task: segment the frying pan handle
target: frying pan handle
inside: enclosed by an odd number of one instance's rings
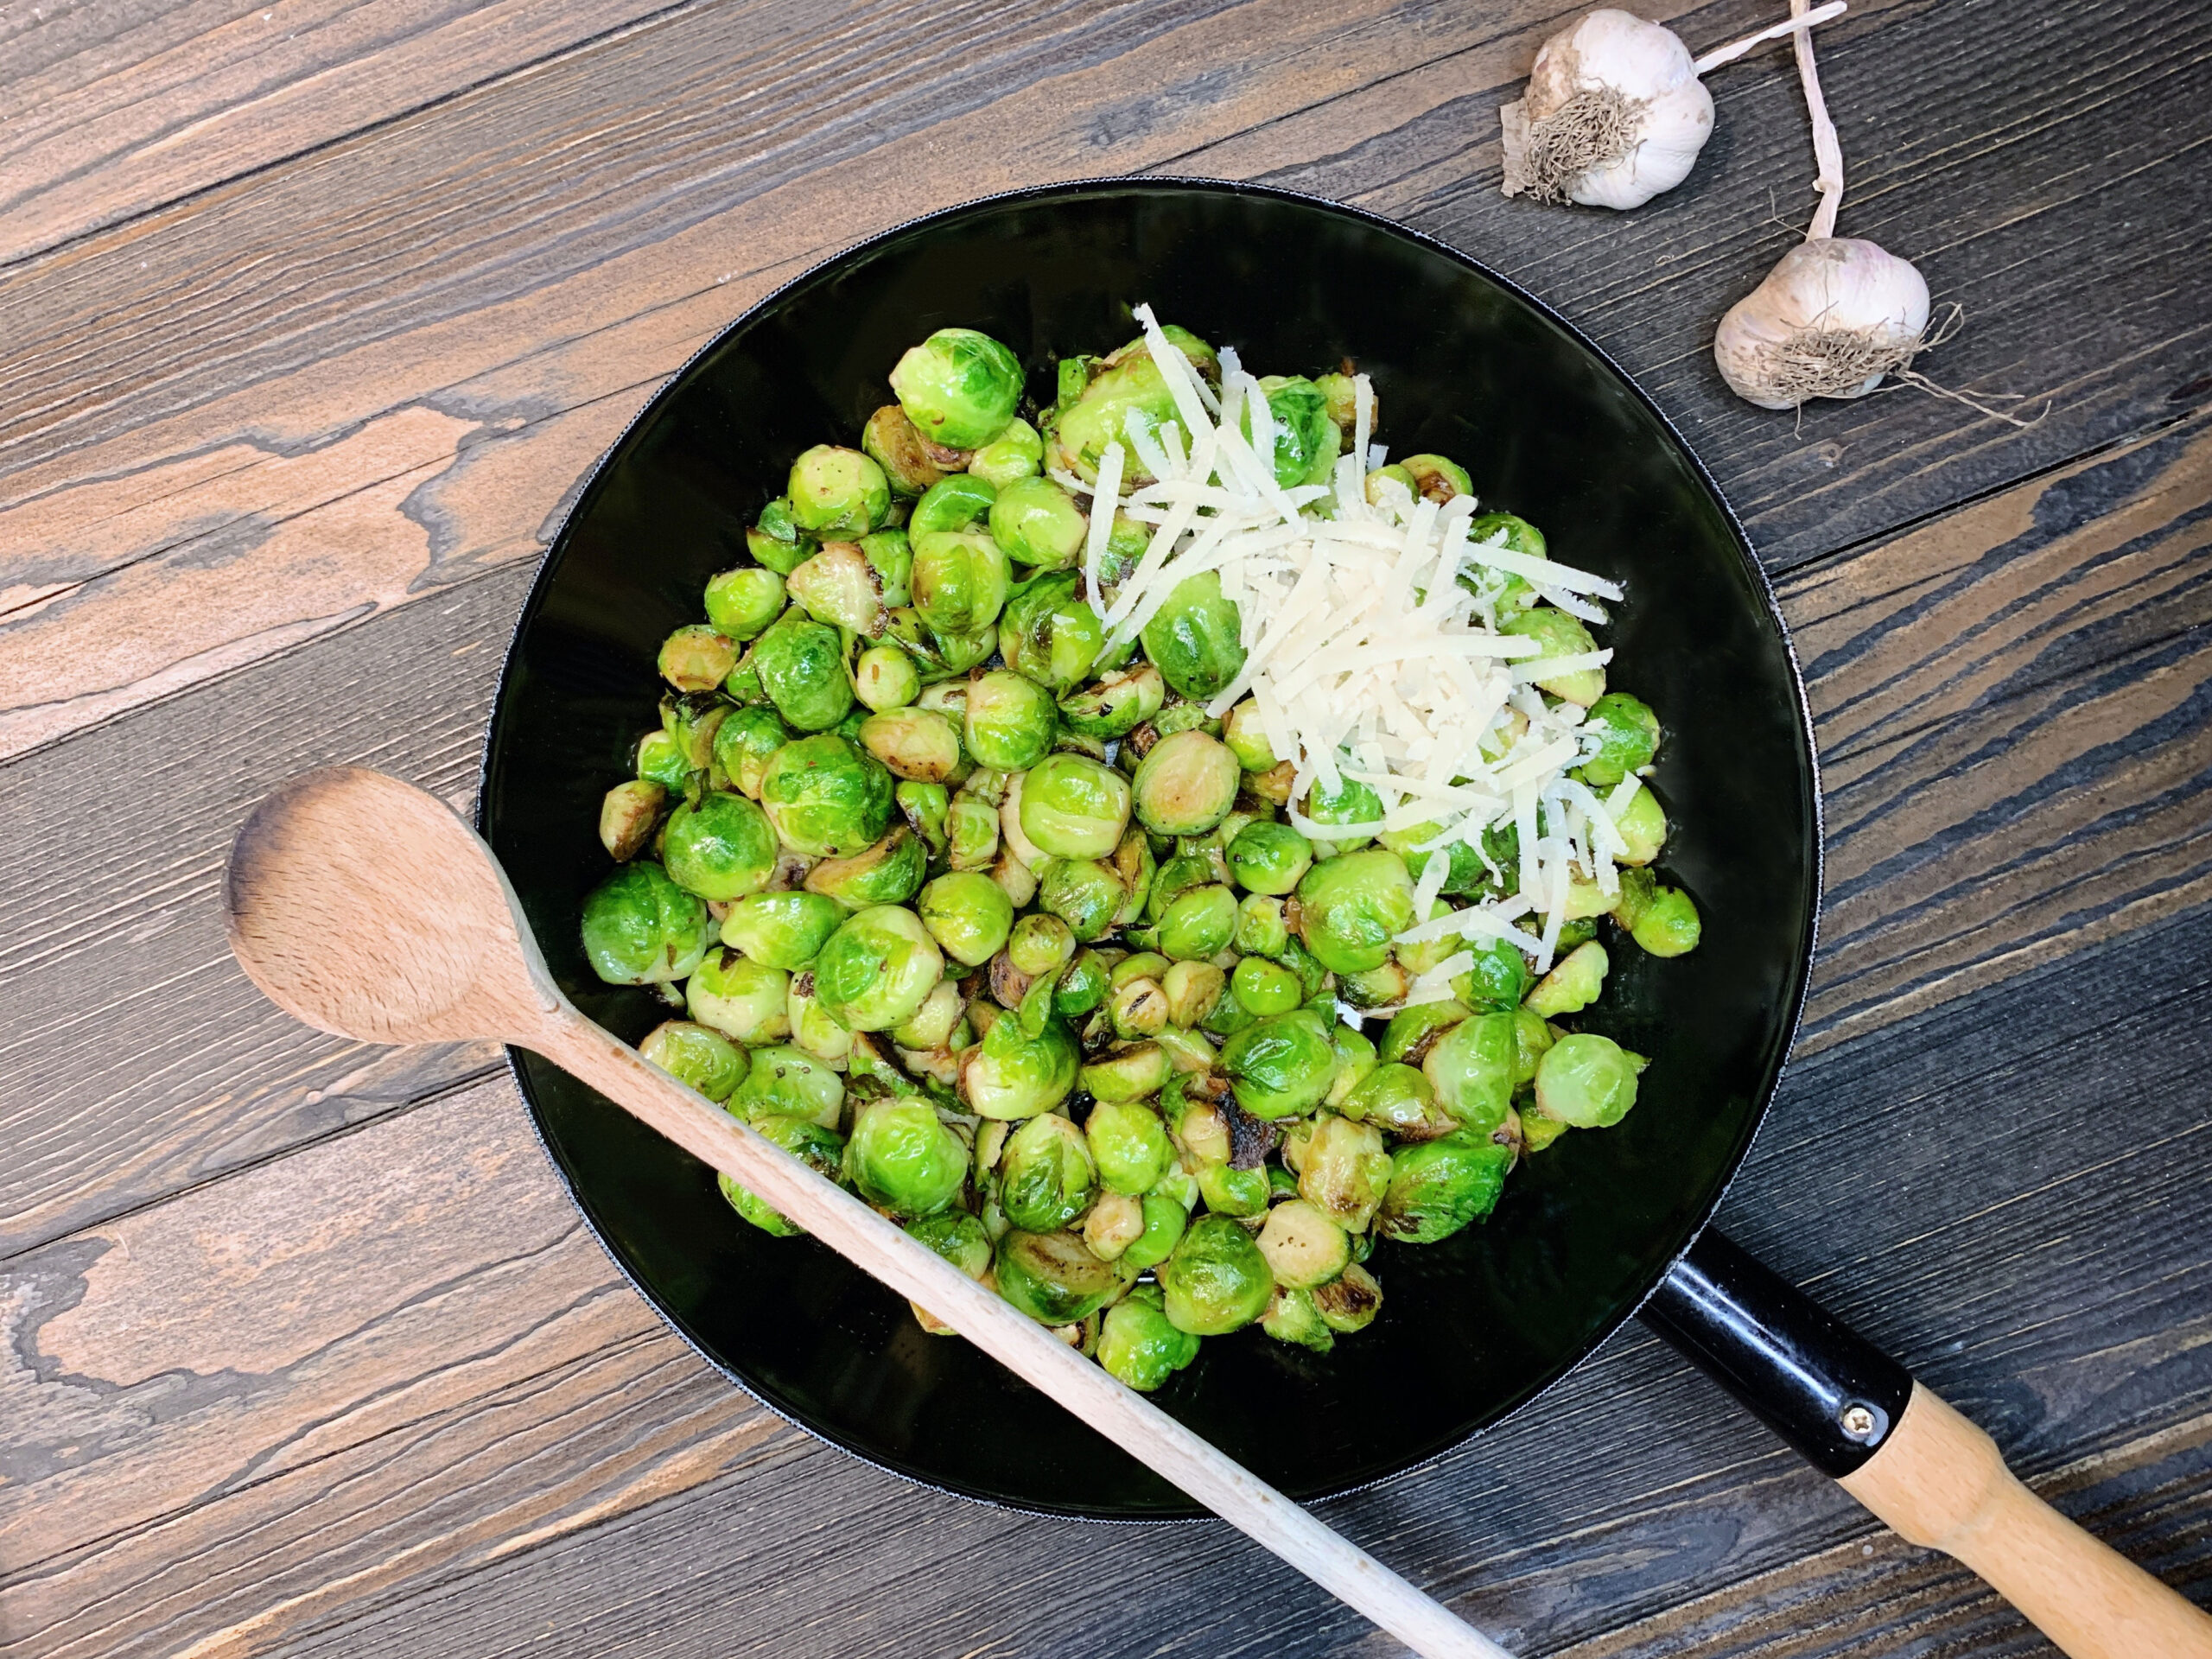
[[[2074,1659],[2212,1659],[2212,1618],[2042,1502],[2009,1471],[1993,1442],[1888,1357],[1715,1230],[1707,1230],[1643,1308],[1643,1320],[1909,1541],[1944,1551],[1982,1576]]]

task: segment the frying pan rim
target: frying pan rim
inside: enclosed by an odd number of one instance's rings
[[[1742,1138],[1683,1240],[1643,1287],[1603,1318],[1587,1341],[1522,1398],[1492,1419],[1396,1467],[1328,1488],[1300,1500],[1310,1505],[1332,1502],[1427,1471],[1472,1440],[1531,1408],[1591,1357],[1654,1296],[1706,1231],[1755,1146],[1785,1075],[1802,1021],[1817,948],[1825,872],[1825,829],[1818,747],[1799,657],[1770,577],[1736,512],[1694,448],[1663,410],[1619,363],[1548,303],[1479,259],[1433,235],[1357,207],[1308,192],[1245,181],[1164,174],[1098,175],[991,193],[906,219],[824,257],[744,308],[664,378],[570,491],[508,638],[480,757],[474,828],[489,843],[491,785],[523,639],[552,588],[570,530],[633,435],[659,413],[667,396],[730,336],[791,295],[912,231],[995,208],[1095,193],[1190,193],[1276,201],[1337,215],[1413,243],[1493,284],[1560,331],[1633,397],[1668,438],[1721,517],[1783,651],[1804,758],[1809,869],[1803,938],[1776,1060]],[[505,1062],[526,1105],[531,1128],[594,1238],[623,1278],[690,1349],[762,1408],[817,1440],[886,1473],[968,1501],[1013,1512],[1133,1527],[1189,1525],[1217,1519],[1202,1508],[1135,1516],[1014,1499],[906,1466],[803,1420],[774,1402],[693,1335],[614,1248],[582,1198],[575,1171],[551,1138],[518,1049],[507,1045]]]

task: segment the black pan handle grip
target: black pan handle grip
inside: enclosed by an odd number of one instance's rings
[[[1910,1402],[1914,1383],[1910,1372],[1713,1228],[1706,1229],[1640,1311],[1643,1321],[1717,1382],[1824,1473],[1839,1479],[1857,1471],[1884,1445]]]

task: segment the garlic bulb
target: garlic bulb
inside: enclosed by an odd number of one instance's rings
[[[1870,241],[1827,237],[1802,243],[1790,251],[1763,282],[1727,311],[1716,331],[1713,349],[1721,375],[1736,395],[1766,409],[1792,409],[1812,397],[1853,398],[1872,391],[1885,375],[1904,368],[1923,345],[1930,314],[1929,290],[1917,269]]]

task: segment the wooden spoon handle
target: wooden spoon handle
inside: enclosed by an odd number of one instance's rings
[[[2009,1471],[1992,1439],[1928,1389],[1916,1383],[1905,1411],[1879,1451],[1840,1484],[1908,1541],[1948,1554],[1986,1580],[2074,1659],[2212,1659],[2212,1617],[2086,1532],[2037,1497]]]
[[[922,1306],[1135,1457],[1422,1655],[1435,1659],[1510,1659],[1509,1655],[1433,1600],[886,1219],[658,1068],[569,1006],[550,1010],[542,1028],[517,1037],[709,1166],[728,1174],[877,1279]]]

